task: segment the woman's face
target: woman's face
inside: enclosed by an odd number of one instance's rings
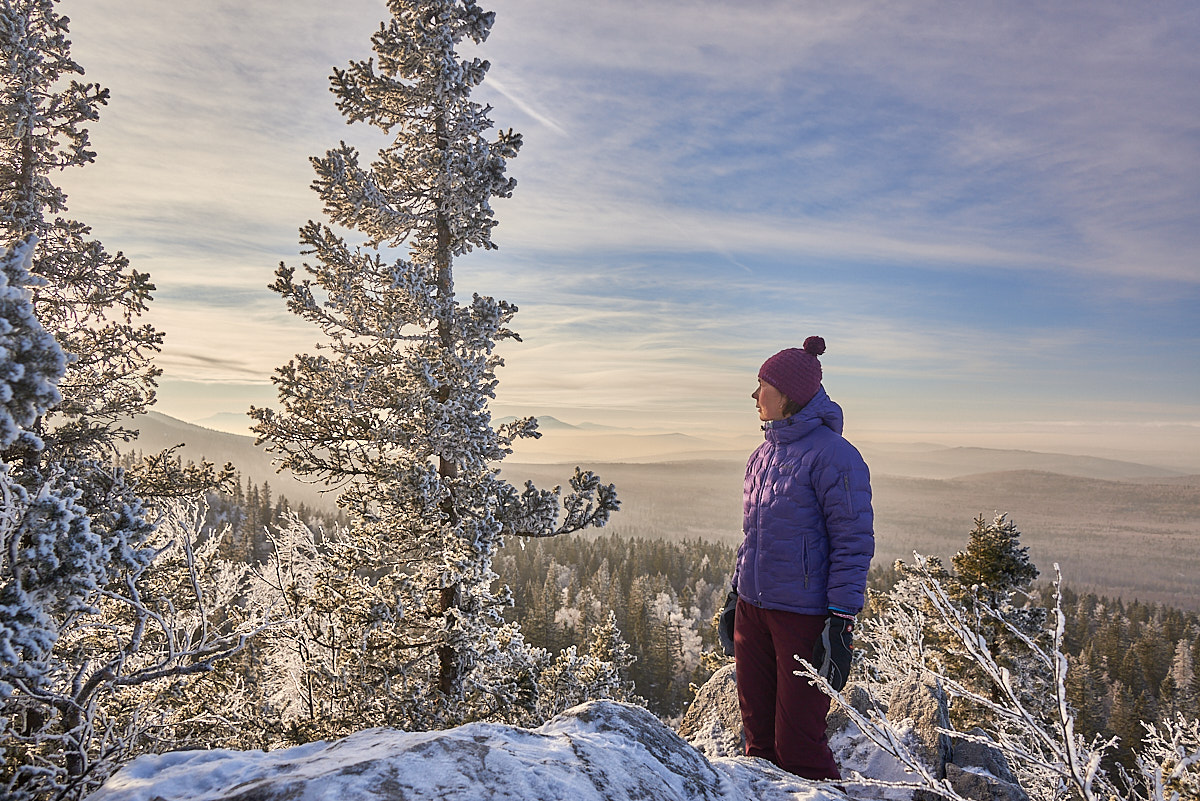
[[[788,402],[787,397],[775,387],[759,378],[758,383],[758,388],[752,395],[756,402],[760,420],[767,421],[780,420],[784,418],[784,410]]]

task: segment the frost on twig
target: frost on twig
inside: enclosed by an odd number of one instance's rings
[[[5,744],[6,759],[0,787],[13,799],[36,798],[48,793],[74,799],[97,787],[120,763],[137,753],[175,738],[206,703],[199,697],[185,704],[189,678],[213,672],[223,661],[232,658],[275,621],[251,616],[237,618],[238,600],[246,585],[247,569],[216,558],[220,534],[206,526],[204,503],[195,497],[167,501],[148,544],[153,556],[136,568],[94,588],[87,606],[62,619],[51,646],[23,672],[4,671],[8,682],[0,728]]]
[[[951,702],[966,701],[986,711],[990,723],[988,737],[956,730],[952,725],[936,730],[955,741],[980,743],[997,749],[1007,758],[1022,788],[1034,799],[1080,798],[1086,801],[1108,801],[1113,798],[1149,801],[1195,798],[1200,787],[1200,724],[1181,715],[1156,726],[1146,725],[1147,735],[1136,755],[1137,775],[1112,777],[1101,768],[1104,757],[1117,741],[1111,738],[1086,742],[1075,730],[1075,717],[1067,698],[1068,659],[1063,652],[1064,622],[1061,575],[1057,564],[1052,625],[1044,643],[1012,623],[998,609],[973,597],[969,606],[953,597],[919,554],[909,574],[921,592],[903,598],[896,592],[879,617],[860,626],[867,655],[859,667],[869,680],[887,686],[911,675],[927,675],[943,689]],[[933,773],[916,752],[902,721],[892,721],[876,707],[865,714],[856,710],[802,659],[796,673],[809,679],[840,704],[859,730],[914,777],[912,782],[885,782],[855,774],[848,782],[884,787],[919,789],[955,801],[961,799],[948,780]],[[1040,677],[1050,696],[1031,709],[1028,692],[1015,682],[1012,670],[999,662],[983,630],[999,631],[1023,644],[1029,655],[1024,669]],[[984,689],[966,683],[962,674],[950,675],[931,656],[923,635],[935,624],[949,646],[988,682]]]

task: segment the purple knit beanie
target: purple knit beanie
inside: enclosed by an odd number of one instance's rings
[[[792,348],[782,350],[766,360],[760,369],[758,377],[775,387],[790,400],[804,406],[815,396],[821,384],[822,370],[818,357],[824,353],[826,348],[823,338],[816,336],[810,336],[804,341],[802,349]]]

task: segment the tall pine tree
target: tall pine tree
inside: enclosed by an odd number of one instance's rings
[[[108,90],[77,80],[84,70],[71,58],[67,18],[57,13],[54,0],[0,0],[0,50],[6,64],[0,78],[0,241],[12,249],[5,263],[0,318],[0,406],[0,479],[4,493],[0,531],[0,795],[9,798],[79,798],[101,782],[117,761],[136,749],[147,724],[121,695],[171,677],[203,671],[242,642],[241,632],[192,625],[208,611],[198,589],[194,609],[186,611],[188,588],[200,585],[190,550],[171,568],[157,569],[154,515],[117,462],[114,441],[127,435],[120,421],[143,411],[153,402],[157,368],[151,363],[163,337],[139,320],[155,287],[120,254],[110,255],[82,223],[63,218],[67,197],[51,180],[60,170],[87,165],[94,158],[86,125],[97,119]]]
[[[0,454],[7,476],[33,504],[11,506],[0,592],[5,598],[2,624],[8,637],[34,623],[42,635],[36,645],[0,656],[0,668],[11,680],[4,702],[4,719],[15,727],[5,734],[5,748],[29,746],[27,767],[6,772],[12,794],[31,783],[72,781],[91,771],[92,735],[88,719],[96,693],[111,680],[113,671],[71,649],[69,635],[93,609],[102,589],[121,572],[141,570],[151,555],[142,547],[151,529],[141,502],[111,461],[116,419],[143,410],[152,399],[156,370],[148,360],[162,337],[136,322],[153,289],[146,276],[132,271],[122,255],[110,256],[83,224],[57,216],[66,210],[66,196],[51,180],[57,172],[93,161],[86,125],[97,118],[108,91],[76,79],[84,70],[71,58],[67,19],[56,12],[54,0],[5,0],[0,3],[0,50],[6,63],[0,81],[4,125],[0,129],[0,239],[8,246],[21,245],[29,276],[25,286],[37,324],[54,337],[65,356],[64,372],[55,379],[58,395],[54,404],[30,406],[37,414],[22,422],[23,435],[0,438]],[[3,354],[7,370],[13,369],[12,351]]]
[[[44,279],[34,290],[34,307],[43,325],[53,333],[70,359],[60,386],[63,399],[35,426],[45,442],[49,458],[82,464],[112,460],[112,442],[126,433],[118,427],[121,420],[145,411],[153,403],[159,370],[151,361],[161,346],[162,334],[138,319],[148,307],[154,287],[147,274],[136,272],[121,253],[111,254],[92,236],[88,225],[59,216],[66,211],[66,196],[51,178],[64,169],[84,166],[94,161],[87,124],[98,119],[100,107],[107,103],[108,90],[77,79],[84,71],[71,57],[67,18],[55,11],[55,0],[4,0],[0,5],[0,45],[7,66],[0,82],[0,100],[6,120],[0,143],[0,233],[9,245],[33,235],[39,239],[32,267],[33,274]],[[101,484],[112,477],[95,476]]]
[[[278,455],[281,466],[340,489],[339,502],[351,518],[350,529],[326,544],[326,595],[306,599],[338,641],[312,662],[306,681],[322,684],[328,715],[352,726],[380,722],[429,726],[494,715],[516,696],[505,677],[506,645],[524,642],[521,637],[498,636],[508,592],[494,593],[491,558],[503,535],[546,536],[604,523],[616,505],[615,491],[588,472],[577,470],[567,496],[526,485],[522,492],[499,478],[495,466],[517,437],[537,435],[532,417],[494,429],[488,407],[497,383],[497,342],[518,337],[506,327],[517,309],[505,301],[477,295],[461,303],[452,280],[454,260],[474,249],[493,249],[491,198],[509,196],[515,184],[504,172],[522,140],[510,130],[488,139],[489,111],[469,98],[488,70],[486,60],[459,58],[459,43],[485,41],[495,16],[468,0],[389,0],[390,18],[372,38],[375,57],[334,72],[331,86],[346,120],[378,127],[393,137],[369,166],[346,142],[312,161],[328,221],[355,233],[355,246],[326,223],[310,222],[301,229],[305,278],[281,264],[274,286],[293,312],[320,328],[325,340],[313,354],[298,355],[274,376],[281,409],[252,409],[256,433]],[[385,249],[407,246],[407,257],[389,261]]]
[[[64,564],[60,572],[77,574],[74,581],[97,588],[122,569],[140,567],[145,557],[136,554],[149,529],[141,501],[115,463],[114,440],[125,436],[116,421],[143,411],[153,400],[157,368],[150,362],[163,337],[150,327],[136,323],[154,288],[146,275],[132,270],[123,255],[109,255],[84,224],[57,216],[66,210],[66,195],[50,179],[66,168],[83,166],[94,160],[86,124],[99,118],[99,107],[107,102],[108,90],[75,79],[84,72],[69,54],[68,19],[57,13],[54,0],[3,0],[0,4],[0,48],[7,66],[0,80],[0,103],[6,120],[0,136],[0,235],[6,245],[36,241],[29,266],[32,309],[40,324],[55,337],[66,357],[65,371],[58,381],[59,399],[28,422],[29,435],[4,444],[2,456],[14,478],[30,493],[58,496],[78,519],[73,526],[95,540],[100,557]]]

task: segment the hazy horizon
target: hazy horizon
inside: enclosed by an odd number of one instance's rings
[[[912,551],[949,557],[962,547],[976,517],[1010,513],[1044,575],[1059,562],[1071,587],[1195,608],[1200,564],[1200,470],[1192,469],[1184,476],[1136,463],[1012,450],[938,449],[927,446],[884,445],[858,442],[872,470],[878,566],[911,557]],[[725,450],[698,458],[694,443],[609,430],[588,432],[547,429],[540,454],[523,448],[497,465],[503,477],[520,487],[527,479],[544,489],[566,483],[576,465],[595,470],[604,482],[615,483],[622,506],[605,531],[628,537],[679,539],[695,538],[736,543],[741,532],[742,480],[747,450],[737,450],[737,440],[724,441]],[[160,419],[143,422],[144,440],[131,446],[149,453],[187,441],[180,454],[185,459],[233,462],[245,482],[270,483],[273,497],[331,510],[336,494],[321,493],[319,485],[276,474],[265,451],[252,447],[252,439],[196,430]],[[584,455],[589,445],[601,459]]]
[[[574,422],[563,420],[554,415],[533,415],[539,418],[542,438],[518,442],[508,461],[518,463],[566,463],[574,461],[627,462],[677,461],[681,459],[744,459],[763,439],[758,423],[736,433],[692,434],[668,428],[606,425],[584,420]],[[853,437],[854,431],[846,433],[869,456],[961,448],[1058,454],[1140,464],[1185,474],[1200,474],[1200,451],[1182,447],[1160,450],[1132,448],[1128,450],[1087,444],[1083,441],[1059,440],[1060,447],[1053,447],[1047,438],[1019,439],[1007,434],[991,438],[980,436],[959,439],[951,437]],[[196,420],[173,419],[219,432],[243,436],[254,436],[249,430],[252,419],[233,413],[221,413]],[[494,414],[493,423],[512,418]]]

